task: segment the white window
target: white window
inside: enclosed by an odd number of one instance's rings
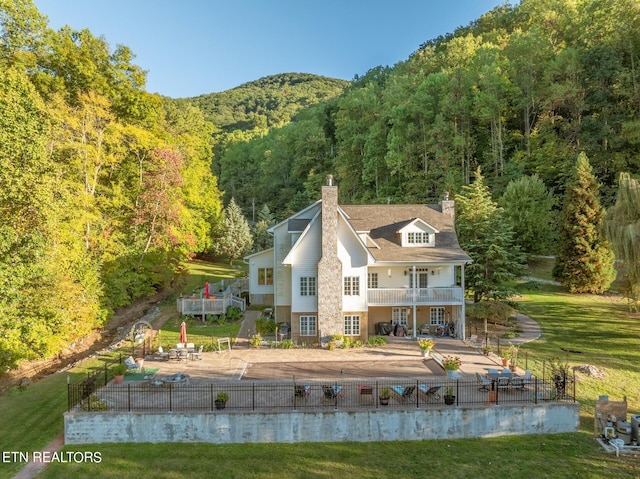
[[[430,307],[430,324],[432,325],[445,324],[445,308],[441,307]]]
[[[360,335],[360,316],[356,315],[348,315],[344,317],[344,336],[355,336]]]
[[[408,308],[392,308],[392,322],[394,325],[397,324],[407,327],[408,325]]]
[[[378,288],[378,273],[368,273],[368,289],[374,289]]]
[[[360,294],[359,277],[355,276],[356,277],[344,277],[344,296],[359,296]]]
[[[300,277],[300,296],[316,296],[316,277]]]
[[[300,336],[317,336],[317,320],[316,316],[300,316]]]
[[[272,285],[273,283],[273,268],[259,268],[258,271],[258,285]]]
[[[412,245],[429,245],[429,232],[408,232],[407,235],[407,244]]]

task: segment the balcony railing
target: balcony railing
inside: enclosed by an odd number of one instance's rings
[[[438,304],[443,305],[462,304],[464,297],[462,288],[458,287],[443,288],[386,288],[368,289],[368,305],[372,306],[393,305],[407,305],[418,304],[429,305]]]

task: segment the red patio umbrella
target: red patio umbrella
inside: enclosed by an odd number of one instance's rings
[[[186,343],[187,341],[186,324],[184,321],[181,323],[180,332],[180,342],[182,343]]]
[[[207,282],[205,282],[205,295],[206,299],[209,299],[210,296],[209,291],[209,283]]]

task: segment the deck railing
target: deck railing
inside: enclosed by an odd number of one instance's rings
[[[431,304],[440,304],[445,305],[458,304],[462,304],[464,297],[462,288],[457,287],[444,288],[382,288],[368,289],[368,302],[369,306],[394,305]]]

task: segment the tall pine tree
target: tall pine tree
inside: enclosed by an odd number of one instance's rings
[[[614,254],[606,238],[602,227],[605,211],[598,198],[598,186],[588,159],[584,153],[580,153],[577,160],[575,171],[567,186],[561,218],[559,243],[553,274],[558,281],[572,293],[601,293],[606,291],[615,278]]]
[[[231,266],[233,260],[239,258],[244,254],[250,251],[253,243],[253,239],[251,233],[248,223],[233,197],[224,212],[224,219],[221,231],[214,248],[216,253],[227,257]]]
[[[465,268],[466,286],[473,291],[474,303],[484,299],[501,299],[510,295],[505,283],[522,273],[524,259],[513,238],[513,231],[504,217],[504,211],[493,200],[488,187],[485,183],[479,168],[473,183],[463,187],[463,194],[456,196],[456,229],[460,245],[474,261]]]

